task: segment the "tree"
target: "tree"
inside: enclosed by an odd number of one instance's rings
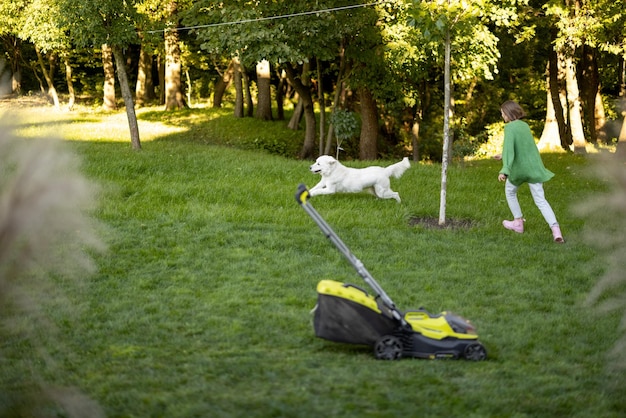
[[[361,127],[359,153],[359,158],[363,160],[372,160],[377,158],[378,154],[377,142],[378,138],[378,115],[376,101],[370,89],[362,85],[358,91],[358,95],[360,103],[361,117]]]
[[[565,111],[568,133],[571,137],[571,141],[574,152],[586,153],[586,141],[583,127],[582,108],[576,65],[576,54],[578,49],[585,45],[588,32],[587,28],[589,23],[588,16],[589,9],[581,2],[570,0],[554,1],[546,6],[546,15],[553,17],[553,24],[557,31],[554,42],[554,49],[559,63],[563,64],[563,74],[567,106]],[[552,87],[552,100],[555,101],[555,94],[554,87]],[[550,71],[556,71],[555,67],[551,64]],[[560,142],[564,142],[563,137]]]
[[[234,83],[236,91],[236,97],[234,109],[234,116],[241,119],[244,115],[244,102],[243,81],[242,76],[241,65],[240,61],[238,57],[233,57],[233,65]]]
[[[542,151],[554,151],[568,149],[572,142],[570,129],[566,120],[567,114],[567,98],[563,85],[562,66],[560,65],[558,53],[552,49],[549,53],[549,59],[547,69],[547,82],[546,80],[547,101],[545,122],[543,131],[537,147]]]
[[[258,97],[258,103],[256,117],[262,120],[272,120],[271,96],[270,71],[270,63],[266,60],[260,60],[256,66],[257,79]]]
[[[144,40],[141,45],[138,63],[137,82],[135,92],[135,102],[137,106],[141,106],[155,99],[154,83],[152,75],[153,59],[151,48]]]
[[[447,26],[446,31],[444,59],[444,112],[443,141],[442,166],[440,197],[439,225],[444,225],[446,221],[447,183],[447,175],[450,141],[450,117],[451,97],[450,70],[451,50],[450,27]],[[449,5],[451,0],[448,0]]]
[[[10,66],[11,75],[10,92],[21,93],[22,69],[22,50],[21,48],[22,40],[19,35],[23,25],[24,10],[27,4],[27,0],[2,0],[0,3],[0,38],[2,42],[2,46]]]
[[[626,11],[622,3],[609,0],[597,0],[590,5],[593,12],[593,16],[597,16],[598,24],[594,25],[594,38],[597,42],[596,46],[599,50],[617,56],[622,69],[618,71],[621,81],[618,94],[622,101],[626,99],[625,76],[626,72],[624,64],[626,60],[626,35],[624,29],[626,26]],[[626,154],[626,106],[622,106],[621,112],[622,118],[622,128],[618,137],[617,150],[617,154],[623,158]]]
[[[451,124],[452,83],[453,79],[466,80],[482,72],[483,77],[490,78],[500,55],[496,47],[497,40],[486,24],[506,24],[515,16],[514,9],[505,5],[497,7],[489,1],[478,0],[469,2],[454,0],[439,0],[435,2],[418,1],[413,11],[416,26],[426,27],[422,32],[427,44],[433,40],[440,40],[444,47],[444,116],[441,187],[440,200],[439,225],[446,223],[447,168],[450,151],[449,147],[452,142],[450,128]],[[454,73],[450,67],[454,64],[455,68]],[[455,53],[452,57],[452,49]]]
[[[155,86],[155,81],[153,78],[153,69],[155,65],[155,61],[154,57],[158,56],[160,48],[162,50],[163,37],[159,30],[163,28],[156,19],[156,15],[155,10],[159,7],[151,1],[147,0],[141,2],[136,5],[137,17],[137,26],[138,36],[140,40],[140,48],[137,66],[137,80],[135,88],[135,102],[137,106],[141,106],[156,99]]]
[[[234,60],[229,58],[227,68],[223,71],[216,63],[215,65],[217,72],[219,76],[216,82],[214,87],[213,102],[213,107],[218,108],[222,106],[222,101],[224,94],[234,77]]]
[[[71,67],[69,63],[69,53],[72,44],[66,34],[66,29],[63,25],[60,15],[59,4],[53,0],[34,0],[26,4],[22,13],[23,17],[21,29],[19,33],[20,38],[32,42],[36,50],[38,64],[48,87],[48,95],[52,98],[55,108],[60,109],[60,104],[55,83],[55,73],[58,63],[59,56],[63,57],[66,70],[71,73]],[[71,76],[66,78],[69,91],[73,92]],[[75,98],[70,97],[70,109]]]
[[[313,99],[312,101],[311,91],[307,83],[306,76],[308,70],[298,74],[297,71],[291,63],[287,63],[281,68],[284,68],[288,79],[298,94],[302,102],[304,116],[306,124],[305,129],[306,130],[304,143],[300,152],[300,158],[308,158],[313,155],[315,144],[315,135],[316,125]],[[302,74],[305,74],[304,81]]]
[[[54,76],[56,68],[57,56],[53,53],[49,54],[47,57],[48,66],[47,67],[43,57],[42,51],[35,45],[35,49],[39,65],[48,86],[47,94],[51,97],[53,102],[56,109],[60,109],[60,104],[57,92],[54,81]]]
[[[112,50],[111,46],[106,43],[102,45],[102,62],[104,73],[103,96],[103,110],[113,110],[117,109],[115,86],[115,71],[113,50]]]
[[[122,50],[132,43],[138,43],[138,39],[133,22],[136,17],[134,2],[123,0],[96,0],[76,3],[71,0],[59,0],[61,15],[74,41],[81,46],[110,44],[115,60],[120,87],[124,101],[128,120],[132,148],[137,150],[141,149],[139,132],[132,95],[127,76],[125,62]]]
[[[166,110],[180,109],[186,107],[186,103],[183,92],[181,77],[181,55],[180,42],[178,28],[178,8],[179,4],[178,0],[168,0],[166,7],[166,13],[167,27],[164,34],[165,42],[165,102]]]
[[[345,78],[345,84],[349,89],[357,94],[361,115],[361,132],[359,140],[359,158],[370,160],[378,158],[379,120],[378,102],[385,103],[393,99],[397,92],[397,84],[390,71],[384,50],[385,41],[383,36],[382,23],[384,19],[381,11],[375,8],[364,8],[353,12],[354,18],[350,19],[351,29],[344,29],[344,35],[339,46],[345,49],[346,65],[349,69],[349,76]],[[392,6],[392,13],[396,13]]]

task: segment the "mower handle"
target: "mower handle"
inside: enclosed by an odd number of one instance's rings
[[[306,185],[302,183],[298,186],[295,196],[296,201],[301,205],[305,204],[308,199],[309,199],[310,195],[309,191]]]
[[[310,195],[309,191],[304,184],[300,184],[295,195],[296,200],[305,211],[315,222],[324,234],[348,260],[364,280],[377,294],[376,298],[380,298],[384,307],[389,311],[389,315],[400,322],[404,326],[409,326],[403,317],[401,313],[396,307],[394,303],[376,281],[362,263],[350,250],[315,209],[312,205],[306,203]]]

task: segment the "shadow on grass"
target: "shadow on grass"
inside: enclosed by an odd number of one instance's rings
[[[137,119],[147,122],[161,123],[170,126],[185,129],[184,133],[163,136],[155,140],[160,141],[181,141],[211,145],[227,146],[247,150],[259,150],[290,158],[296,158],[304,141],[304,130],[292,130],[287,128],[287,120],[262,121],[251,117],[238,118],[234,116],[232,108],[194,108],[178,110],[173,112],[165,112],[158,110],[147,110],[140,113]]]

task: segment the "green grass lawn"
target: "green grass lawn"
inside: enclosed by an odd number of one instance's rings
[[[108,252],[95,255],[98,270],[78,286],[56,278],[67,299],[42,301],[42,310],[53,325],[40,323],[27,335],[5,326],[0,347],[0,416],[28,409],[25,389],[41,382],[58,387],[75,387],[99,403],[108,417],[622,417],[626,412],[624,379],[612,369],[607,355],[618,338],[619,315],[600,314],[583,302],[606,268],[603,255],[587,243],[583,220],[573,214],[573,206],[606,187],[589,176],[586,157],[563,154],[544,155],[544,162],[557,176],[544,187],[561,224],[567,244],[556,245],[526,186],[519,192],[527,223],[523,236],[504,230],[500,221],[510,216],[497,175],[500,162],[486,159],[449,167],[447,217],[471,221],[471,228],[435,229],[409,225],[412,217],[439,216],[440,165],[416,164],[391,186],[402,196],[402,204],[361,194],[314,197],[312,203],[401,309],[424,307],[432,311],[450,310],[471,319],[490,355],[485,362],[408,360],[389,362],[375,360],[370,348],[333,343],[314,337],[310,312],[316,302],[316,282],[326,278],[363,285],[362,280],[293,199],[298,183],[313,186],[319,178],[308,172],[309,162],[268,153],[257,144],[275,144],[280,154],[297,148],[303,132],[284,131],[282,123],[232,119],[226,111],[198,110],[167,114],[151,110],[139,112],[144,150],[135,153],[123,136],[123,117],[93,113],[27,116],[18,132],[27,137],[44,135],[52,125],[82,158],[84,174],[99,184],[99,206],[93,215],[102,222]],[[39,416],[68,416],[48,405]]]

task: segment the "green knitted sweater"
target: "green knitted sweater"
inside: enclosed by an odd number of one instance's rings
[[[504,131],[504,140],[502,156],[502,161],[503,165],[500,173],[507,175],[508,179],[513,185],[518,186],[524,183],[543,183],[551,179],[555,175],[551,171],[547,170],[543,164],[541,157],[528,124],[521,120],[515,120],[505,124]]]

